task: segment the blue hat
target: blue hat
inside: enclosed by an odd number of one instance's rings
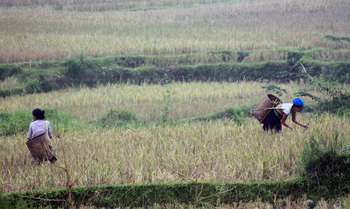
[[[304,101],[300,98],[294,98],[292,102],[293,102],[293,105],[298,106],[299,106],[303,107],[304,105]]]

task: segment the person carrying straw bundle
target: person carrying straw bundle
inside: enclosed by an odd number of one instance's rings
[[[296,124],[306,129],[309,127],[297,121],[296,117],[298,113],[302,111],[304,107],[304,101],[300,98],[294,98],[291,103],[284,103],[277,97],[271,94],[270,94],[259,104],[255,110],[254,109],[253,116],[260,121],[259,122],[263,124],[263,130],[267,131],[278,132],[282,131],[282,126],[292,129],[293,128],[286,123],[287,118],[291,113],[292,117],[292,121]]]
[[[38,165],[45,161],[49,161],[53,164],[57,159],[53,152],[51,144],[52,135],[51,128],[49,121],[45,120],[45,111],[38,108],[32,111],[33,120],[30,124],[27,136],[28,140],[26,144],[31,154],[33,159],[32,163]]]

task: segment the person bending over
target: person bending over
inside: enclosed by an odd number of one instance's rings
[[[266,117],[263,122],[263,129],[266,131],[271,131],[280,132],[282,129],[282,125],[290,129],[292,129],[292,127],[287,124],[286,120],[291,113],[292,117],[292,121],[296,124],[306,129],[309,127],[297,121],[297,113],[301,112],[303,110],[304,106],[304,102],[302,99],[298,98],[294,98],[291,103],[283,103],[279,105],[275,108],[269,112],[269,113]]]

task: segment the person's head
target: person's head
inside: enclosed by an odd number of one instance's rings
[[[45,111],[38,108],[37,108],[32,111],[33,119],[36,120],[44,120],[45,118]]]
[[[304,101],[300,98],[294,98],[292,102],[293,103],[292,110],[292,111],[297,112],[301,112],[303,110],[304,106]]]

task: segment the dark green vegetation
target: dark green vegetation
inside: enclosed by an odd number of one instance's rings
[[[8,77],[10,77],[18,74],[22,72],[21,68],[18,66],[10,64],[3,64],[1,65],[0,66],[0,81],[2,81]]]
[[[310,74],[306,73],[308,84],[306,88],[301,90],[295,94],[299,96],[309,97],[317,103],[314,107],[309,107],[308,111],[312,111],[320,113],[327,112],[344,116],[350,116],[350,92],[342,86],[337,82],[329,81],[323,78],[314,78]],[[316,91],[322,95],[322,99],[320,96],[313,95],[310,91]],[[272,90],[276,90],[276,86],[275,88]]]
[[[347,42],[350,43],[350,37],[339,37],[332,35],[329,35],[325,36],[325,39],[336,42],[341,42],[339,43],[343,42]]]
[[[277,183],[262,183],[238,184],[193,183],[161,184],[135,185],[124,185],[106,186],[86,188],[77,188],[72,190],[71,194],[69,194],[65,189],[48,192],[26,193],[14,193],[6,195],[5,198],[11,207],[16,207],[18,203],[29,208],[31,207],[35,208],[41,206],[61,207],[69,203],[66,201],[69,195],[71,195],[72,202],[76,205],[92,205],[96,207],[105,207],[109,208],[120,207],[141,207],[157,203],[161,204],[169,203],[201,205],[206,205],[229,204],[235,202],[243,202],[260,199],[271,202],[276,198],[282,198],[294,194],[302,195],[304,182],[298,180],[289,182]]]
[[[182,183],[155,184],[133,185],[118,185],[68,189],[60,189],[52,191],[47,191],[23,193],[11,193],[3,195],[2,200],[2,204],[10,208],[32,207],[36,208],[40,206],[61,207],[69,205],[90,205],[96,207],[105,207],[109,208],[118,207],[143,207],[155,204],[189,204],[197,206],[213,206],[223,204],[230,204],[236,202],[246,202],[260,200],[272,203],[287,197],[294,199],[300,198],[304,195],[315,200],[341,197],[350,192],[350,154],[343,151],[338,135],[335,134],[331,140],[324,140],[323,136],[313,136],[305,146],[300,162],[301,176],[297,179],[279,182],[225,183],[200,183],[196,182]],[[324,144],[328,141],[332,141],[332,144]]]
[[[310,75],[316,77],[320,76],[327,80],[343,83],[350,83],[350,62],[321,62],[310,59],[310,52],[294,51],[288,51],[285,56],[285,60],[252,63],[244,62],[240,63],[245,57],[249,57],[249,52],[221,52],[213,55],[216,61],[202,64],[191,55],[171,56],[156,56],[152,57],[142,56],[113,57],[99,58],[87,58],[83,57],[63,62],[48,62],[24,64],[12,64],[0,65],[0,80],[4,80],[8,78],[16,78],[17,85],[13,87],[5,89],[0,89],[0,96],[18,95],[52,91],[66,88],[83,86],[94,87],[100,84],[117,83],[128,83],[133,84],[154,83],[163,84],[172,82],[209,81],[225,81],[229,82],[238,81],[268,81],[285,82],[306,79],[305,75],[301,71],[298,63],[302,62]]]
[[[225,119],[231,120],[235,122],[237,124],[241,125],[245,118],[249,117],[250,115],[250,111],[251,111],[253,107],[242,107],[238,108],[231,108],[226,110],[222,112],[212,113],[205,116],[196,117],[189,120],[192,121],[207,121]]]
[[[117,127],[133,125],[141,124],[142,122],[138,120],[136,116],[134,113],[126,111],[121,111],[111,110],[103,117],[98,121],[97,122],[96,124],[106,128]]]
[[[341,139],[337,133],[334,133],[332,140],[327,142],[322,137],[312,136],[307,144],[305,145],[304,150],[301,156],[301,163],[303,170],[302,175],[308,184],[308,186],[314,194],[312,195],[336,197],[344,191],[350,192],[350,157],[349,152],[344,150]]]
[[[31,120],[31,115],[25,112],[17,112],[12,114],[8,113],[0,113],[0,135],[12,135],[17,133],[21,133],[27,131],[29,124]]]

